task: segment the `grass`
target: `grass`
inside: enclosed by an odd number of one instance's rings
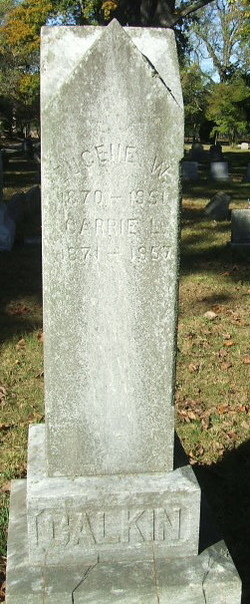
[[[178,342],[176,386],[176,429],[186,453],[205,492],[243,580],[247,581],[250,558],[250,492],[249,475],[250,453],[249,439],[250,411],[249,382],[250,360],[249,326],[250,280],[249,272],[250,257],[248,252],[235,253],[227,244],[230,239],[230,221],[217,222],[206,219],[203,208],[217,190],[225,190],[232,195],[231,208],[245,208],[250,195],[249,184],[242,182],[249,154],[226,149],[225,154],[231,169],[231,182],[218,184],[209,180],[206,161],[199,167],[200,177],[196,183],[185,183],[183,189]],[[23,244],[23,236],[39,233],[40,225],[27,222],[19,227],[18,240],[11,253],[0,253],[0,431],[1,451],[0,474],[0,571],[4,580],[7,518],[10,483],[11,478],[25,477],[26,471],[27,433],[29,423],[43,421],[43,377],[41,251],[39,246]],[[7,202],[15,191],[26,190],[36,182],[35,164],[20,157],[13,157],[6,172],[4,194]],[[213,319],[206,317],[208,310],[213,312]],[[0,602],[4,599],[4,589],[0,593]]]

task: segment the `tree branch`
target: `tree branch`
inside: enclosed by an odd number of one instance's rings
[[[175,23],[176,23],[183,18],[204,7],[211,3],[214,0],[197,0],[193,2],[192,1],[189,5],[185,5],[181,10],[176,11],[176,19]]]
[[[185,17],[193,13],[211,3],[214,0],[191,0],[188,5],[186,5],[179,9],[175,10],[175,0],[141,0],[140,6],[142,25],[146,26],[161,27],[166,27],[171,28]]]

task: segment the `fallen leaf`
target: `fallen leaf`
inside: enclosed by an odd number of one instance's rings
[[[188,411],[187,414],[189,419],[192,420],[196,420],[197,418],[196,414],[192,411]]]
[[[41,343],[45,342],[44,341],[44,336],[43,332],[39,332],[37,336],[38,341]]]
[[[18,343],[16,344],[15,349],[18,350],[25,347],[26,345],[25,339],[21,338],[23,339],[20,339]]]
[[[250,356],[244,356],[242,360],[243,363],[246,364],[250,364]]]
[[[23,305],[17,305],[19,304],[12,306],[7,310],[8,314],[13,315],[20,315],[29,313],[30,311],[27,307]]]
[[[1,486],[0,491],[3,492],[9,492],[11,488],[11,482],[9,481],[7,482],[6,482]]]
[[[227,435],[230,439],[235,441],[237,440],[237,436],[235,432],[233,431],[229,431],[227,434]]]
[[[218,315],[214,312],[210,310],[211,311],[206,311],[208,312],[204,313],[203,317],[208,319],[209,320],[214,320]]]
[[[6,389],[2,386],[0,386],[0,402],[3,402],[6,396]]]
[[[224,348],[222,348],[218,351],[220,352],[218,353],[220,358],[224,358],[227,357],[228,353],[227,352]]]
[[[232,363],[230,362],[222,362],[220,366],[220,367],[223,371],[227,371],[228,369],[232,367]]]
[[[224,346],[229,347],[233,346],[234,345],[234,341],[232,340],[227,340],[224,342]]]
[[[249,430],[249,423],[245,421],[244,421],[241,423],[241,427],[245,430]]]
[[[199,364],[196,364],[190,363],[188,367],[189,371],[193,373],[196,372],[198,372],[199,368]]]
[[[219,405],[217,409],[217,410],[219,414],[223,414],[227,412],[228,410],[228,405]]]

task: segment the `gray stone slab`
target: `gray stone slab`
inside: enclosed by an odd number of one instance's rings
[[[48,468],[49,474],[67,476],[171,471],[173,464],[173,391],[176,313],[178,208],[179,202],[178,164],[183,150],[183,109],[174,95],[180,88],[174,38],[171,31],[152,32],[152,44],[145,44],[150,32],[134,35],[115,21],[92,36],[87,27],[87,42],[82,44],[85,28],[77,28],[72,37],[72,28],[44,28],[42,48],[42,78],[42,158],[45,363],[45,392]],[[61,59],[67,51],[69,36],[78,50],[66,72]],[[55,68],[62,71],[58,83],[54,85]],[[171,59],[163,68],[163,48]],[[65,45],[62,55],[55,57],[54,40],[56,49]],[[138,49],[145,48],[146,58]]]
[[[241,150],[244,150],[245,151],[249,149],[249,143],[247,142],[242,142],[240,145]]]
[[[216,193],[204,209],[205,214],[211,218],[215,220],[225,220],[229,218],[229,205],[231,198],[229,194],[223,191],[218,191],[220,192]]]
[[[246,246],[250,245],[250,209],[243,209],[239,210],[232,210],[231,215],[231,245],[236,246]]]
[[[91,562],[113,560],[145,560],[151,558],[153,542],[155,556],[184,556],[196,554],[198,550],[199,536],[200,490],[194,474],[190,466],[180,468],[170,473],[163,473],[97,477],[56,478],[46,477],[44,425],[37,425],[30,428],[29,445],[27,503],[30,561],[35,562],[47,560],[50,564],[76,560]]]
[[[149,561],[136,562],[83,564],[79,566],[72,557],[71,564],[52,566],[48,565],[46,559],[43,565],[33,565],[29,563],[28,552],[26,514],[26,480],[12,482],[8,546],[7,587],[6,604],[137,604],[194,604],[241,604],[241,585],[239,577],[223,542],[206,550],[201,555],[181,558],[164,558],[155,560],[153,546]]]
[[[212,179],[220,181],[228,180],[229,179],[228,166],[228,162],[220,161],[215,161],[210,163],[210,175]]]

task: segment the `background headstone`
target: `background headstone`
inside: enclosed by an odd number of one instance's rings
[[[202,144],[198,142],[194,142],[192,145],[190,152],[190,159],[193,161],[201,162],[204,158],[204,148]]]
[[[182,175],[182,180],[185,181],[194,181],[198,179],[198,162],[196,161],[183,161],[181,165]]]
[[[228,162],[215,161],[210,163],[210,175],[212,179],[219,181],[224,181],[229,179],[228,166]]]
[[[240,210],[232,210],[231,215],[231,244],[238,246],[250,245],[250,209],[242,209]]]
[[[221,144],[217,142],[213,145],[210,146],[209,154],[211,162],[222,161],[223,161],[223,157],[222,148]]]
[[[212,219],[220,221],[221,220],[225,220],[229,219],[229,205],[231,198],[231,196],[223,191],[220,191],[211,199],[204,209],[205,214],[206,214]]]
[[[241,148],[241,150],[248,150],[249,148],[249,143],[247,142],[242,142],[240,146]]]

